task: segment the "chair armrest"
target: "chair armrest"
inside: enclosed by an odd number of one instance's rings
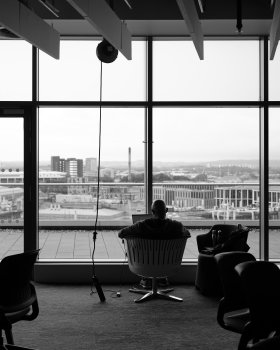
[[[224,315],[226,311],[225,306],[225,302],[224,298],[222,298],[219,303],[217,313],[217,321],[219,325],[223,328],[225,328]]]
[[[32,299],[31,309],[31,313],[26,314],[22,319],[30,321],[36,319],[39,313],[39,308],[37,296],[35,288],[33,284],[31,282],[30,284],[31,292],[32,294],[30,298],[31,301]]]

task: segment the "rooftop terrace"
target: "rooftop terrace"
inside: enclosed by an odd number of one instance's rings
[[[54,259],[61,260],[75,259],[90,260],[93,247],[92,230],[68,230],[40,230],[39,235],[40,259]],[[118,231],[114,230],[103,230],[98,232],[96,243],[95,260],[121,260],[125,259],[123,243],[118,237]],[[0,232],[0,258],[2,259],[4,256],[18,253],[23,251],[23,231],[20,229],[2,229]],[[197,259],[198,251],[197,252],[196,235],[209,231],[206,229],[190,229],[191,237],[187,242],[186,248],[184,254],[184,259]],[[280,259],[280,230],[274,229],[270,231],[270,259]],[[250,247],[250,252],[257,257],[259,256],[259,231],[255,229],[249,232],[248,243]]]

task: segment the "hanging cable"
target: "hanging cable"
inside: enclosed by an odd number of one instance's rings
[[[98,155],[97,180],[97,184],[96,205],[96,215],[93,234],[93,241],[92,262],[92,279],[93,285],[94,285],[99,296],[101,302],[105,302],[105,297],[101,286],[95,272],[95,264],[94,257],[96,245],[97,231],[98,215],[99,209],[100,177],[100,164],[101,150],[101,146],[102,114],[102,109],[101,105],[102,101],[102,62],[101,60],[100,75],[100,97],[99,118],[99,134]],[[91,285],[91,294],[94,293]]]
[[[97,231],[98,216],[99,210],[99,203],[100,183],[100,167],[101,147],[101,140],[102,120],[102,109],[101,105],[102,99],[102,80],[103,76],[102,71],[102,62],[101,60],[100,75],[100,97],[99,118],[99,136],[98,153],[97,180],[97,184],[96,205],[96,214],[94,227],[93,236],[93,246],[92,257],[93,271],[93,275],[95,275],[95,271],[94,256],[96,243]]]

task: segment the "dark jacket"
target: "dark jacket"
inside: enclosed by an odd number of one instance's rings
[[[167,236],[178,237],[190,237],[189,230],[185,229],[181,222],[174,220],[168,219],[148,218],[150,219],[143,220],[121,230],[118,234],[120,238],[133,237],[144,237],[159,238],[163,238]]]

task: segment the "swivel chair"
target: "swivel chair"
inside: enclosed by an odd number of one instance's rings
[[[256,261],[255,257],[251,254],[247,252],[226,252],[215,255],[215,257],[222,286],[223,292],[223,296],[219,303],[217,314],[217,322],[224,329],[241,334],[247,322],[249,322],[251,318],[248,306],[248,301],[243,291],[240,278],[235,269],[235,266],[240,263],[248,261]]]
[[[186,243],[188,237],[175,237],[171,233],[170,236],[163,239],[150,237],[130,237],[124,238],[125,249],[127,253],[129,269],[135,274],[141,277],[150,278],[152,279],[152,290],[146,291],[134,289],[130,289],[130,292],[145,294],[134,302],[139,303],[156,298],[171,300],[179,302],[183,301],[183,299],[167,294],[171,290],[158,290],[157,279],[160,278],[167,277],[176,273],[180,267]]]
[[[238,350],[243,350],[247,349],[250,343],[255,344],[261,340],[269,338],[272,335],[279,337],[280,333],[280,302],[279,298],[280,292],[280,270],[275,263],[264,261],[251,261],[238,264],[235,268],[240,277],[243,289],[247,299],[251,317],[251,319],[245,326],[239,342]]]
[[[3,341],[2,331],[5,332],[6,339],[8,344],[14,345],[14,340],[12,330],[12,324],[22,320],[32,321],[38,316],[39,312],[38,302],[35,288],[31,281],[34,264],[38,255],[38,250],[28,252],[9,256],[2,259],[0,266],[0,328],[1,332],[0,341],[0,349],[4,348]],[[7,348],[17,348],[7,345]]]

